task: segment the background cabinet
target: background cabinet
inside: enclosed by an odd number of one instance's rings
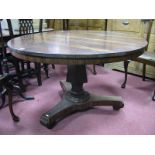
[[[124,32],[128,33],[137,37],[140,37],[147,38],[149,23],[144,21],[140,19],[107,19],[109,20],[103,19],[69,19],[69,30],[105,30],[107,27],[107,30],[111,31]],[[149,52],[155,52],[155,23],[154,21],[151,31],[151,35],[150,33],[148,47]],[[129,72],[137,74],[142,75],[142,64],[137,62],[132,61],[129,65]],[[48,26],[53,28],[56,30],[62,30],[62,19],[50,19],[52,20],[48,20]],[[124,71],[124,69],[123,62],[119,62],[117,63],[105,64],[105,67],[116,69]],[[155,78],[155,68],[151,67],[152,66],[147,66],[146,71],[146,76],[150,77]]]
[[[69,19],[69,23],[67,24],[69,24],[68,27],[69,25],[69,30],[105,30],[106,22],[106,20],[104,19]],[[48,27],[52,27],[53,28],[56,30],[60,30],[64,29],[62,27],[63,23],[62,25],[62,19],[52,19],[48,20]]]
[[[77,30],[105,30],[106,20],[104,19],[70,19],[69,22],[69,29],[72,30],[76,29]]]
[[[141,37],[146,38],[147,36],[149,26],[149,22],[144,22],[143,20],[139,19],[111,19],[107,21],[109,22],[108,23],[107,30],[121,32],[132,33],[130,34],[134,35],[138,37]],[[142,75],[142,64],[137,62],[131,61],[130,65],[129,63],[128,71],[132,73]],[[155,52],[155,23],[153,23],[153,25],[151,29],[151,34],[149,38],[148,48],[149,52]],[[124,71],[124,69],[123,62],[119,62],[117,63],[105,64],[105,66],[111,68],[120,70]],[[147,66],[146,71],[146,76],[153,78],[155,78],[155,68],[150,66]]]

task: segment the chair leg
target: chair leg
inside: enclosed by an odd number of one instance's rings
[[[130,61],[128,60],[126,61],[124,61],[124,65],[125,75],[125,79],[122,85],[121,84],[121,88],[125,88],[126,86],[127,79],[128,67]]]
[[[96,65],[93,65],[93,74],[96,75],[97,74],[96,69]]]
[[[25,62],[21,61],[21,71],[24,72],[25,70],[24,63]]]
[[[14,64],[16,72],[18,79],[19,85],[22,91],[24,92],[25,90],[25,85],[24,87],[22,76],[20,70],[19,61],[15,62],[14,63]]]
[[[2,94],[1,99],[2,100],[0,104],[0,109],[4,106],[5,102],[5,96],[3,95]]]
[[[2,63],[0,61],[0,74],[4,74],[3,73]]]
[[[0,89],[1,95],[0,93],[1,100],[0,105],[0,109],[4,106],[5,102],[5,89],[4,91],[2,87],[0,87]]]
[[[35,63],[35,72],[37,76],[38,87],[39,86],[43,85],[42,84],[41,77],[41,64],[39,63]]]
[[[31,69],[30,64],[30,62],[27,62],[27,69],[30,70]]]
[[[27,63],[26,61],[26,65],[28,73],[28,77],[31,78],[32,76],[31,72],[32,74],[31,68],[29,60]]]
[[[55,69],[55,65],[53,64],[52,63],[52,68]]]
[[[9,107],[10,113],[12,117],[12,119],[16,122],[18,122],[20,120],[18,116],[16,116],[13,110],[12,103],[12,93],[10,89],[8,89],[8,97]]]
[[[5,73],[9,73],[9,68],[7,62],[7,60],[3,60],[3,64]]]
[[[155,101],[155,89],[152,97],[152,100]]]
[[[143,64],[143,75],[142,76],[144,82],[145,80],[146,68],[146,64]]]
[[[49,78],[48,73],[48,64],[43,64],[44,70],[47,78]]]

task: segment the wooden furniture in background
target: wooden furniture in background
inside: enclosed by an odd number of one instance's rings
[[[22,35],[28,34],[32,34],[36,33],[34,31],[33,23],[33,19],[19,19],[19,34]],[[31,75],[32,75],[33,72],[37,77],[38,85],[40,86],[42,85],[41,74],[41,63],[34,63],[35,67],[35,69],[31,69],[30,64],[30,62],[26,61],[27,66],[27,70],[26,70],[30,76]],[[42,27],[43,23],[43,19],[40,19],[39,24],[39,33],[43,32],[43,25]],[[43,65],[45,72],[47,79],[48,77],[48,66],[47,64],[43,64]],[[25,71],[24,64],[24,60],[21,64],[22,70],[24,73]],[[52,65],[53,68],[56,68],[54,67],[56,66]]]
[[[124,32],[129,34],[130,35],[135,35],[135,37],[143,37],[144,35],[144,25],[142,21],[140,20],[142,19],[108,19],[107,24],[107,31],[113,31],[118,33],[122,33]],[[141,72],[141,66],[138,62],[132,61],[129,66],[128,69],[129,72],[137,74],[139,74],[140,76]],[[107,68],[114,69],[122,71],[124,71],[124,67],[123,62],[116,62],[118,63],[105,64],[106,69]]]
[[[14,110],[13,112],[12,100],[12,96],[13,90],[16,90],[21,97],[28,100],[35,99],[31,97],[26,97],[22,94],[21,89],[19,85],[20,83],[20,79],[17,72],[17,69],[15,73],[9,73],[8,61],[10,60],[11,61],[10,57],[6,54],[8,54],[6,51],[6,47],[3,36],[2,32],[1,23],[0,24],[0,57],[0,100],[0,108],[4,107],[6,104],[6,95],[8,95],[8,99],[9,109],[13,120],[17,122],[18,120],[19,122],[19,117],[15,115]],[[12,60],[13,63],[16,60]],[[12,56],[12,59],[15,59],[15,57],[13,58]],[[17,63],[18,65],[18,61],[17,59]]]
[[[125,79],[122,85],[120,86],[123,88],[127,87],[126,86],[127,79],[128,69],[128,65],[130,61],[135,61],[139,62],[143,64],[143,71],[142,75],[143,81],[145,81],[146,67],[146,65],[154,66],[155,68],[155,53],[153,52],[145,51],[143,54],[136,58],[130,60],[124,61],[125,78]],[[146,40],[149,42],[149,39],[151,31],[153,20],[147,20],[143,22],[149,22],[149,26],[148,28]],[[152,97],[152,101],[153,99],[155,102],[155,92]],[[147,50],[147,47],[146,48]]]
[[[103,32],[106,28],[106,24],[107,20],[105,19],[69,19],[69,25],[68,23],[69,30],[103,30]]]
[[[22,91],[26,90],[25,89],[24,85],[23,84],[22,77],[20,73],[20,69],[19,64],[20,60],[13,56],[11,54],[8,50],[7,45],[8,40],[9,40],[15,37],[19,36],[19,33],[14,35],[14,34],[11,21],[12,20],[8,19],[6,21],[8,26],[8,30],[6,31],[9,33],[3,33],[3,29],[1,29],[2,33],[2,38],[1,42],[4,44],[2,44],[3,49],[1,49],[3,53],[3,61],[6,65],[5,70],[6,73],[9,73],[9,69],[8,65],[9,67],[8,63],[12,65],[11,66],[15,68],[16,74],[18,78],[19,85]]]
[[[87,30],[79,31],[74,31],[58,31],[50,32],[46,33],[34,34],[23,36],[13,39],[8,42],[8,46],[12,52],[12,56],[13,55],[18,58],[29,61],[33,61],[39,63],[68,64],[68,70],[66,80],[66,82],[61,82],[61,85],[64,91],[64,95],[60,103],[47,112],[42,115],[40,120],[43,125],[50,128],[56,123],[71,113],[88,109],[93,106],[112,106],[114,110],[118,110],[124,106],[124,104],[121,97],[107,96],[103,97],[103,96],[94,95],[84,90],[83,84],[88,82],[87,81],[86,64],[98,64],[122,61],[137,57],[143,53],[147,43],[144,39],[140,38],[136,38],[130,35],[121,33],[112,32],[94,31]]]
[[[41,64],[39,63],[35,63],[35,69],[32,69],[30,65],[30,62],[28,61],[21,61],[21,66],[22,70],[21,73],[24,74],[25,72],[29,74],[27,75],[30,75],[35,74],[37,78],[38,84],[38,86],[42,85],[41,76]],[[19,35],[22,36],[20,35],[32,34],[34,33],[33,20],[34,19],[19,19]],[[39,25],[41,28],[38,29],[41,30],[42,26],[42,24]],[[25,69],[25,64],[27,65],[27,69]]]

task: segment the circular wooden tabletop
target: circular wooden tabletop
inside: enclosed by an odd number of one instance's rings
[[[80,30],[72,30],[70,31],[57,31],[40,33],[21,36],[13,39],[8,42],[8,46],[11,50],[12,54],[16,57],[22,59],[37,62],[49,63],[62,64],[95,64],[109,62],[123,61],[124,60],[131,59],[140,55],[144,52],[144,48],[147,46],[147,42],[143,38],[137,37],[133,35],[125,33],[106,31],[102,31]]]

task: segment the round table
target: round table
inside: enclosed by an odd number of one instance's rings
[[[47,112],[42,115],[40,121],[42,124],[48,128],[52,128],[56,123],[68,115],[74,112],[86,110],[93,106],[112,106],[114,110],[118,110],[124,106],[124,104],[121,97],[109,96],[100,96],[92,94],[88,92],[83,89],[83,83],[87,83],[86,64],[99,64],[113,62],[122,61],[130,59],[137,57],[143,53],[147,43],[143,38],[137,37],[131,34],[122,33],[118,32],[102,31],[80,30],[73,30],[71,31],[57,31],[49,32],[27,35],[19,37],[13,39],[8,42],[8,46],[11,50],[12,55],[18,58],[34,62],[54,64],[67,64],[68,66],[66,81],[61,81],[60,84],[63,90],[64,94],[62,100],[57,105]]]

